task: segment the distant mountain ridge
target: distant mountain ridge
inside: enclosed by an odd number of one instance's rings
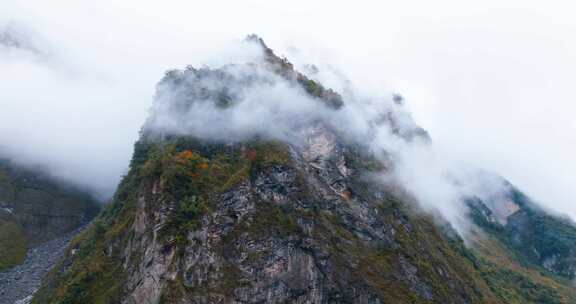
[[[62,182],[57,181],[38,170],[29,169],[0,158],[0,269],[4,269],[22,262],[27,248],[61,236],[76,229],[81,225],[89,222],[99,211],[99,204],[86,193]]]
[[[503,200],[498,201],[499,205],[490,207],[484,202],[480,200],[472,200],[468,203],[471,208],[471,216],[476,224],[480,226],[483,230],[497,238],[512,249],[525,263],[536,265],[572,281],[576,278],[576,223],[570,219],[551,215],[536,203],[516,188],[510,185],[510,190]],[[494,208],[501,206],[499,211]]]

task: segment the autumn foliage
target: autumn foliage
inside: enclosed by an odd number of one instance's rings
[[[209,165],[205,159],[191,150],[186,150],[176,154],[173,158],[174,162],[179,165],[183,166],[186,170],[186,174],[191,177],[196,178],[200,176],[203,172],[209,169]]]

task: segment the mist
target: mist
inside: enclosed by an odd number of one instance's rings
[[[335,87],[340,88],[342,104],[336,107],[320,98],[312,96],[290,76],[290,71],[275,73],[259,42],[252,39],[235,45],[235,51],[239,56],[233,60],[234,64],[198,69],[189,66],[185,69],[169,71],[157,87],[157,91],[150,115],[143,128],[143,134],[148,138],[181,135],[212,141],[237,142],[260,138],[285,142],[297,150],[308,145],[311,134],[315,134],[320,130],[328,130],[326,136],[338,134],[340,144],[355,144],[379,159],[386,169],[380,172],[364,176],[413,201],[423,210],[438,216],[440,223],[447,221],[463,236],[467,236],[471,229],[466,200],[473,197],[487,200],[497,205],[509,190],[508,185],[496,176],[471,167],[465,167],[436,150],[427,133],[416,124],[399,96],[392,92],[380,95],[373,95],[358,88],[334,68],[324,72],[316,67],[309,69],[309,76],[321,81],[332,82]]]
[[[279,10],[273,5],[258,1],[160,5],[133,1],[107,1],[91,4],[62,1],[54,3],[33,0],[3,2],[0,6],[0,32],[19,37],[19,47],[0,45],[0,105],[4,114],[0,120],[0,153],[23,163],[42,165],[54,175],[88,188],[103,199],[110,196],[127,166],[134,142],[152,104],[156,84],[167,70],[186,66],[221,65],[237,57],[232,42],[254,32],[262,36],[273,49],[301,66],[311,63],[337,70],[354,82],[355,89],[369,96],[389,96],[390,92],[400,92],[405,98],[405,103],[417,124],[429,131],[435,150],[421,158],[434,157],[439,167],[430,169],[430,179],[437,174],[444,175],[444,162],[467,164],[503,175],[548,208],[576,217],[575,199],[576,163],[570,158],[576,151],[576,124],[572,117],[575,112],[572,85],[576,62],[576,39],[570,34],[576,26],[570,15],[570,4],[556,1],[545,8],[531,1],[484,1],[479,8],[454,1],[428,2],[418,1],[390,4],[356,3],[347,5],[322,1],[310,3],[296,1]],[[341,91],[344,85],[336,72],[321,77],[325,85]],[[422,188],[429,189],[424,178],[407,174],[406,181],[417,179],[423,183]],[[428,194],[443,197],[448,191]]]

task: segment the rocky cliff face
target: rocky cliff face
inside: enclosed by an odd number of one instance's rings
[[[425,219],[410,219],[401,209],[397,200],[363,180],[359,153],[341,145],[330,131],[319,125],[311,128],[308,144],[301,147],[259,141],[228,146],[206,144],[172,143],[158,176],[141,177],[132,201],[123,203],[119,214],[111,220],[112,227],[125,226],[113,236],[115,228],[105,229],[100,238],[96,234],[86,243],[103,242],[104,252],[94,252],[96,248],[73,248],[68,257],[71,266],[62,273],[64,279],[80,279],[73,286],[81,286],[78,292],[66,287],[63,292],[64,299],[112,301],[127,303],[264,303],[268,302],[323,303],[374,303],[401,302],[480,303],[491,298],[488,287],[478,279],[474,269],[452,250],[432,224]],[[116,285],[100,286],[109,295],[94,291],[100,277],[112,270],[116,271],[113,277],[122,278],[116,290],[107,289]],[[74,260],[85,255],[94,263],[100,258],[118,263],[115,268],[95,269],[100,272],[95,274],[91,266]],[[131,208],[132,220],[122,224],[113,222],[129,214],[126,208]],[[174,177],[167,176],[166,171],[178,171]],[[142,168],[155,165],[145,163]],[[219,173],[221,180],[213,180]]]
[[[256,136],[235,140],[199,138],[188,134],[154,132],[145,127],[141,138],[136,145],[130,171],[119,186],[113,202],[94,222],[89,229],[72,242],[63,260],[53,270],[33,300],[37,303],[574,303],[574,294],[567,282],[555,279],[518,262],[499,239],[486,238],[471,250],[447,227],[436,224],[428,216],[413,211],[413,200],[400,189],[375,182],[372,176],[395,164],[375,158],[371,151],[358,145],[321,119],[313,119],[298,128],[301,141],[285,141]],[[212,102],[223,110],[233,106],[239,92],[229,89],[239,83],[247,87],[259,79],[232,72],[234,68],[191,70],[169,72],[160,87],[159,97],[166,92],[166,84],[170,84],[171,103],[162,108],[184,112],[191,103]],[[302,88],[312,99],[330,111],[336,111],[343,106],[343,97],[298,73],[287,61],[276,57],[263,43],[265,68]],[[419,136],[428,141],[426,132],[416,128],[393,132],[409,141]],[[394,123],[394,116],[383,116],[381,123]],[[147,125],[159,120],[153,115]]]

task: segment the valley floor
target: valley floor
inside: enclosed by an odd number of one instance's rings
[[[31,296],[39,287],[44,276],[64,252],[67,245],[71,238],[81,231],[85,227],[82,227],[59,238],[46,242],[28,250],[24,263],[2,272],[0,272],[0,304],[11,304],[15,303],[22,304],[26,303],[30,300]]]

